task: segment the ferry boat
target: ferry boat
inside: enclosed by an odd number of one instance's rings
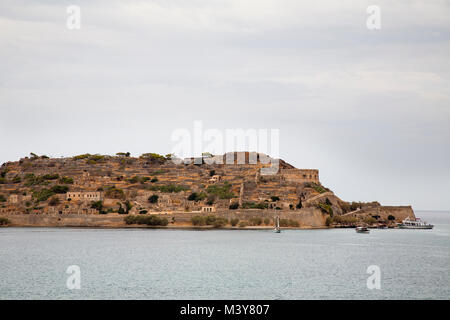
[[[358,226],[360,227],[356,227],[356,232],[359,233],[368,233],[371,231],[366,227]]]
[[[401,224],[398,225],[399,228],[404,229],[432,229],[434,226],[435,225],[429,224],[425,221],[423,221],[419,218],[413,218],[407,217],[409,218],[404,219]]]

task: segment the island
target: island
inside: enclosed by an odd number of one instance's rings
[[[273,159],[263,154],[251,152],[233,152],[222,155],[204,154],[199,158],[177,159],[172,155],[162,155],[155,153],[146,153],[138,157],[131,157],[129,152],[120,152],[115,155],[85,154],[64,158],[51,158],[34,154],[16,161],[3,163],[0,169],[0,226],[33,227],[99,227],[122,228],[127,227],[256,229],[273,228],[275,216],[283,228],[315,228],[354,227],[358,225],[392,227],[407,217],[415,218],[412,206],[384,206],[377,202],[348,202],[341,199],[331,190],[320,183],[318,169],[298,169],[280,159]],[[273,163],[277,164],[275,171],[264,173]]]

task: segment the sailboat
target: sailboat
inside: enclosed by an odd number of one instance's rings
[[[274,232],[277,233],[281,233],[280,225],[279,216],[277,216],[275,221],[275,225]]]

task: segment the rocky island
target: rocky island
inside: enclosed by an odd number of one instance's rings
[[[14,162],[4,163],[0,168],[0,225],[19,226],[74,227],[145,227],[149,226],[183,228],[272,228],[274,216],[279,216],[281,227],[302,228],[350,227],[358,224],[391,226],[409,216],[415,217],[411,206],[383,206],[376,202],[348,202],[341,199],[331,190],[321,184],[318,169],[298,169],[282,160],[277,160],[278,166],[275,174],[262,174],[262,169],[270,165],[260,160],[263,155],[249,152],[236,152],[218,156],[205,154],[200,158],[185,159],[180,163],[173,162],[172,155],[165,156],[154,153],[148,153],[132,158],[129,153],[119,153],[114,156],[85,154],[67,158],[51,158],[34,154]],[[224,160],[219,163],[209,162],[212,158]],[[225,161],[226,157],[233,159],[232,163]]]

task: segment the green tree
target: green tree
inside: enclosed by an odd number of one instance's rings
[[[51,191],[57,194],[63,194],[68,192],[69,188],[66,186],[58,185],[54,185],[56,186],[51,187]]]
[[[60,204],[60,201],[58,197],[56,196],[54,196],[50,199],[49,204],[51,206],[55,206]]]
[[[100,212],[101,210],[102,212],[103,206],[103,202],[101,201],[95,201],[91,202],[91,208],[96,209]]]
[[[238,209],[239,205],[239,203],[237,202],[233,202],[235,203],[231,203],[229,206],[229,209],[233,210]]]
[[[0,217],[0,226],[5,226],[9,224],[10,224],[10,220],[4,217]]]
[[[157,203],[159,198],[159,196],[155,194],[154,194],[152,195],[148,198],[148,201],[151,203]]]
[[[235,226],[239,223],[239,219],[237,218],[233,218],[230,220],[230,224],[233,226]]]

